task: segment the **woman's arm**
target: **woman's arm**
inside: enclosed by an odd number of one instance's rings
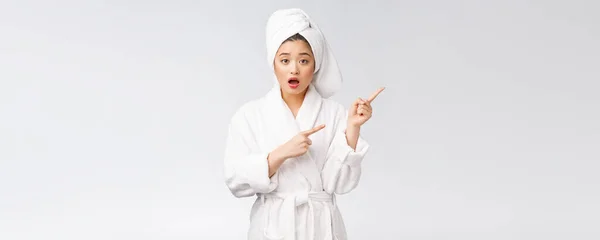
[[[242,111],[238,111],[232,118],[229,126],[224,159],[224,167],[225,183],[234,196],[239,197],[249,197],[259,193],[267,193],[273,191],[277,186],[276,178],[270,178],[272,175],[270,169],[269,152],[264,152],[256,151],[258,148],[252,132]],[[272,155],[271,157],[274,163],[276,162]]]
[[[360,134],[360,126],[347,126],[346,129],[346,140],[348,145],[354,150],[356,149],[356,147]]]
[[[270,178],[271,177],[276,173],[279,168],[287,158],[286,156],[281,153],[279,153],[278,149],[275,149],[275,150],[268,154],[267,158],[269,170],[268,174]]]
[[[360,127],[347,126],[347,115],[343,107],[340,106],[336,116],[335,134],[328,150],[325,164],[321,173],[325,191],[331,194],[335,193],[340,194],[348,193],[357,186],[361,175],[361,163],[369,148],[368,143],[360,137]]]
[[[372,117],[372,111],[371,102],[386,88],[379,88],[366,101],[359,97],[351,106],[347,113],[341,105],[336,115],[336,126],[334,138],[329,148],[325,165],[322,174],[325,190],[330,193],[336,193],[341,194],[349,192],[357,186],[361,175],[361,163],[368,150],[369,146],[367,142],[360,137],[360,127]]]
[[[309,136],[319,131],[325,127],[325,125],[320,125],[311,129],[300,132],[285,143],[281,145],[271,152],[268,157],[269,167],[269,176],[274,175],[277,170],[284,161],[289,158],[300,156],[306,153],[311,143]]]

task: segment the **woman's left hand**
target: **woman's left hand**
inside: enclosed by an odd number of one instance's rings
[[[348,113],[348,121],[347,126],[357,128],[361,127],[365,122],[371,118],[372,114],[371,102],[386,88],[382,87],[373,93],[368,99],[364,100],[362,98],[358,98],[351,106]]]

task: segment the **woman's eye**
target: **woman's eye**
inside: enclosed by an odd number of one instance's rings
[[[286,63],[289,61],[286,59],[282,59],[281,61],[282,63]]]
[[[305,64],[308,63],[308,60],[301,60],[301,63]]]

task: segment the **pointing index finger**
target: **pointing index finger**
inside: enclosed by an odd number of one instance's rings
[[[308,136],[309,136],[324,128],[326,126],[323,124],[320,125],[312,129],[301,132],[303,135]]]
[[[382,87],[380,88],[371,95],[367,100],[367,102],[372,102],[385,88],[386,87]]]

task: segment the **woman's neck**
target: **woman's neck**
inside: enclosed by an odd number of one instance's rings
[[[284,101],[293,114],[295,118],[304,100],[306,93],[306,91],[300,94],[288,94],[282,91],[281,92],[283,101]]]

